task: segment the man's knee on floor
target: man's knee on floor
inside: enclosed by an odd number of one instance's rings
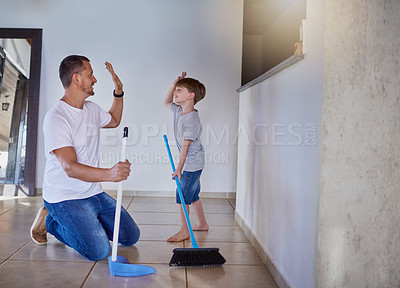
[[[92,261],[96,261],[101,260],[108,257],[110,255],[111,251],[111,247],[109,243],[109,242],[101,244],[100,246],[98,243],[93,243],[87,247],[87,250],[84,256],[88,259]]]
[[[130,231],[125,235],[121,235],[120,239],[120,243],[125,246],[131,246],[138,242],[140,235],[140,231],[138,227],[134,232]]]

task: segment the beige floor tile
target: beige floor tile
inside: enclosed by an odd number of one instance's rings
[[[0,271],[1,287],[54,287],[58,288],[63,287],[80,287],[86,277],[89,273],[94,263],[73,262],[45,261],[8,260],[0,266]]]
[[[249,241],[239,226],[210,226],[209,231],[194,231],[196,241],[218,242],[235,243],[245,243]],[[139,225],[141,232],[140,240],[164,241],[179,231],[179,225],[174,226],[170,225]]]
[[[245,235],[242,231],[239,226],[210,226],[210,231],[194,231],[194,234],[197,241],[208,241],[224,242],[233,243],[237,242],[239,243],[248,242],[248,241]],[[139,225],[141,232],[140,240],[165,241],[179,231],[179,225],[171,226],[173,225]]]
[[[179,212],[179,204],[173,203],[166,203],[160,202],[162,203],[136,202],[133,201],[129,207],[127,211],[144,212],[156,212],[160,213],[164,212],[173,213]],[[212,204],[204,203],[203,208],[205,213],[215,213],[219,214],[222,213],[233,214],[234,210],[230,204]]]
[[[34,210],[38,210],[40,207],[44,205],[43,199],[40,197],[41,198],[36,198],[33,200],[29,200],[32,198],[28,198],[26,201],[22,201],[20,202],[21,206],[25,206],[33,209]]]
[[[123,204],[138,224],[141,230],[140,241],[131,247],[118,246],[118,254],[127,257],[130,262],[152,266],[157,269],[158,274],[141,277],[116,277],[109,274],[107,259],[97,262],[91,262],[72,249],[61,243],[52,236],[48,234],[48,245],[38,246],[30,240],[29,230],[39,208],[43,203],[42,197],[36,197],[13,200],[0,200],[0,287],[82,287],[115,287],[186,287],[186,273],[189,287],[277,287],[252,246],[234,219],[235,199],[202,199],[205,212],[210,228],[209,232],[195,231],[195,237],[200,247],[218,248],[227,261],[222,267],[206,268],[187,268],[187,273],[185,268],[172,268],[167,265],[173,255],[173,249],[179,247],[192,247],[191,240],[172,244],[165,241],[177,232],[180,226],[179,207],[175,202],[175,198],[135,197],[127,196],[123,198]],[[192,226],[198,223],[192,209],[190,214]],[[21,270],[25,274],[21,278]]]
[[[180,214],[171,212],[167,213],[149,212],[143,212],[129,211],[129,212],[137,224],[163,225],[180,225]],[[224,214],[206,213],[205,216],[207,221],[209,225],[219,225],[236,226],[237,224],[232,214]],[[189,211],[190,219],[192,226],[196,225],[198,222],[196,217],[193,211]]]
[[[133,202],[139,202],[144,203],[142,202],[159,203],[172,203],[176,204],[176,197],[149,197],[135,196],[133,200]],[[229,200],[225,199],[205,198],[201,198],[201,193],[200,195],[200,199],[201,199],[203,204],[230,204]]]
[[[234,218],[232,214],[225,214],[211,213],[207,213],[206,211],[205,216],[209,226],[222,226],[220,225],[227,226],[236,226],[238,225]],[[197,221],[195,221],[195,222],[191,220],[193,223],[197,223]]]
[[[133,199],[133,196],[123,196],[122,199],[122,205],[125,209],[129,206]],[[115,199],[117,198],[116,195],[110,195]]]
[[[130,201],[125,201],[127,202],[122,201],[122,205],[127,211],[129,206],[130,205]]]
[[[83,287],[87,288],[91,287],[95,288],[102,287],[132,287],[161,288],[159,287],[168,288],[185,288],[185,269],[173,269],[166,265],[161,265],[157,264],[153,265],[149,265],[157,270],[157,273],[139,277],[119,277],[110,275],[108,264],[98,262],[89,276]]]
[[[225,265],[263,265],[262,261],[256,251],[250,243],[230,243],[208,242],[198,242],[199,247],[218,248],[221,255],[226,259]]]
[[[4,219],[0,217],[0,235],[3,236],[24,237],[30,237],[30,228],[33,221],[34,220],[27,219],[23,219],[19,220],[14,218],[10,219]]]
[[[1,246],[0,253],[0,257],[1,259],[5,259],[9,257],[30,241],[31,241],[30,237],[0,237],[0,248]]]
[[[140,229],[141,232],[140,236],[140,240],[162,241],[163,242],[167,240],[170,237],[179,231],[179,225],[174,226],[170,225],[138,225]]]
[[[183,242],[176,243],[172,243],[151,241],[138,241],[134,246],[126,247],[120,245],[118,248],[117,255],[123,256],[127,258],[130,263],[141,264],[168,264],[173,254],[173,249],[183,247]],[[107,259],[100,261],[103,263],[107,263]]]
[[[23,197],[21,198],[2,200],[0,198],[0,210],[0,214],[15,208],[19,207],[23,208],[24,207],[35,208],[39,208],[42,204],[43,206],[43,201],[41,197],[37,197],[31,198],[27,197]]]
[[[27,201],[31,203],[37,205],[35,204],[39,205],[43,204],[43,200],[42,196],[37,196],[35,197],[31,197],[25,198]]]
[[[41,205],[36,205],[30,204],[32,205],[20,205],[14,209],[12,209],[7,212],[0,215],[0,220],[9,219],[23,220],[24,221],[28,219],[33,222],[34,219],[38,210]]]
[[[201,194],[200,193],[200,198],[204,206],[204,204],[229,204],[228,200],[227,199],[213,198],[201,198]]]
[[[52,260],[56,261],[85,262],[90,262],[73,249],[60,242],[52,236],[48,234],[48,241],[46,245],[38,245],[32,241],[26,246],[13,256],[11,259],[26,260]]]
[[[11,210],[12,209],[14,208],[1,208],[0,206],[0,216],[5,213]]]
[[[129,205],[128,211],[142,212],[153,212],[160,213],[164,212],[173,213],[179,212],[179,207],[177,204],[173,203],[155,202],[156,203],[146,202],[135,202],[133,201],[130,206]]]
[[[179,225],[180,218],[180,214],[178,213],[167,213],[147,212],[143,212],[129,211],[130,214],[137,224],[142,225],[140,224],[159,225]]]
[[[230,204],[210,204],[204,203],[203,206],[204,211],[206,214],[209,213],[215,213],[219,214],[222,213],[226,213],[233,214],[234,212],[234,210]]]
[[[133,199],[133,203],[172,203],[176,204],[175,199],[176,198],[170,197],[149,197],[135,196]]]
[[[18,206],[19,206],[19,201],[16,199],[9,199],[7,200],[0,200],[0,214],[1,214],[14,208]]]
[[[194,236],[195,234],[196,241],[201,242],[201,241],[214,242],[238,243],[244,243],[248,242],[248,240],[243,232],[239,226],[210,226],[209,231],[194,231]],[[189,239],[185,241],[190,241]]]
[[[12,197],[8,196],[0,196],[0,202],[5,201],[19,202],[22,201],[29,201],[29,199],[34,199],[34,197],[20,196],[17,197],[11,196]]]
[[[227,200],[231,205],[232,207],[236,207],[236,199],[229,199]]]
[[[225,265],[221,267],[193,268],[187,268],[188,288],[213,288],[218,287],[241,288],[279,288],[268,271],[264,266],[231,266]]]

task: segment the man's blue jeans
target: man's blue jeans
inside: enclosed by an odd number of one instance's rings
[[[111,249],[109,241],[112,240],[113,236],[116,200],[104,192],[86,199],[71,200],[55,203],[44,202],[49,213],[46,219],[46,224],[47,232],[55,236],[61,242],[71,247],[88,259],[94,261],[103,259],[109,256]],[[127,211],[122,206],[121,211],[119,238],[119,243],[125,246],[130,246],[134,244],[138,241],[140,235],[140,231],[138,227]]]

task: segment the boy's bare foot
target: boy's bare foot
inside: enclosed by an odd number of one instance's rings
[[[188,232],[184,232],[180,231],[171,237],[167,239],[167,242],[180,242],[190,238],[190,234]]]
[[[193,226],[193,230],[196,231],[207,231],[209,230],[209,226],[207,225],[203,225],[205,226],[201,225],[197,224],[198,225]]]

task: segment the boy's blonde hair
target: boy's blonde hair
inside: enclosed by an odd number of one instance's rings
[[[181,78],[176,84],[176,86],[186,88],[190,93],[194,93],[195,94],[194,101],[194,105],[205,97],[206,91],[205,87],[202,83],[195,79],[191,78]]]

